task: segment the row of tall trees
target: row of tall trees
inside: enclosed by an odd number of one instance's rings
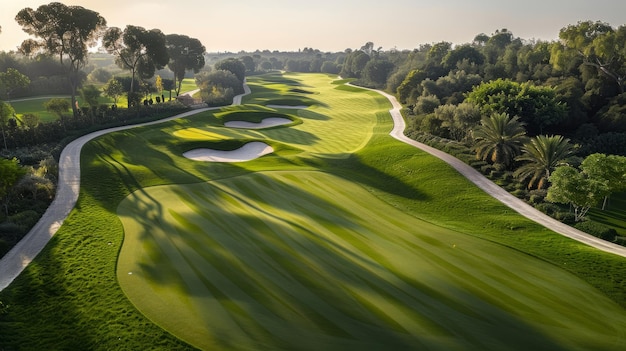
[[[105,49],[116,57],[116,62],[120,68],[130,71],[131,81],[128,103],[136,102],[136,80],[148,79],[154,76],[155,71],[167,65],[173,72],[179,88],[186,71],[191,70],[196,72],[204,66],[204,47],[198,39],[178,34],[165,35],[158,29],[148,30],[138,26],[129,25],[123,30],[116,27],[107,28],[105,19],[96,12],[79,6],[69,6],[56,2],[39,6],[36,10],[27,7],[17,13],[16,20],[22,27],[24,31],[34,37],[23,42],[19,50],[24,54],[30,56],[41,56],[57,57],[60,64],[65,70],[70,92],[74,115],[78,114],[76,103],[77,92],[81,84],[81,71],[88,61],[88,50],[96,45],[100,38]]]
[[[197,39],[177,34],[166,35],[157,29],[147,30],[141,27],[129,25],[122,29],[114,27],[108,28],[106,20],[96,12],[80,6],[69,6],[55,1],[36,8],[25,8],[17,13],[15,20],[30,37],[22,43],[17,53],[0,53],[0,131],[2,135],[2,153],[4,157],[0,157],[0,251],[1,255],[20,239],[36,222],[54,196],[55,162],[51,155],[60,141],[71,132],[76,134],[76,130],[92,128],[94,124],[125,123],[131,119],[149,117],[145,114],[159,113],[159,109],[138,109],[119,111],[105,105],[98,106],[98,99],[102,92],[116,98],[127,92],[129,104],[138,105],[138,96],[158,69],[167,67],[175,74],[172,84],[157,78],[156,83],[163,89],[169,84],[174,89],[174,81],[178,82],[177,94],[187,71],[198,72],[204,65],[204,46]],[[39,123],[36,115],[26,114],[17,119],[11,104],[1,100],[47,93],[68,93],[72,99],[52,99],[45,104],[45,109],[60,116],[57,122]],[[85,70],[90,56],[89,50],[99,43],[113,56],[118,67],[129,72],[129,77],[114,77],[103,70],[95,71],[90,74],[94,80],[108,80],[103,89],[84,84],[88,76]],[[77,102],[78,95],[88,108],[81,108]],[[13,147],[31,145],[27,152]],[[176,104],[168,104],[168,109],[180,109]],[[72,113],[72,119],[66,115],[69,109]],[[32,144],[43,144],[38,148]],[[15,148],[7,152],[8,147]]]

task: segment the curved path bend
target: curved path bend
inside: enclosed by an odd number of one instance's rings
[[[157,121],[108,129],[91,133],[75,140],[66,146],[61,154],[59,162],[59,182],[55,198],[40,220],[23,239],[8,252],[0,261],[0,291],[7,287],[25,268],[45,246],[58,229],[73,208],[78,198],[80,187],[80,153],[84,144],[95,138],[108,133],[132,128],[160,123],[179,118],[183,118],[197,113],[216,108],[205,108],[191,111]],[[473,168],[452,156],[441,151],[411,139],[404,135],[405,123],[400,111],[402,107],[394,96],[378,90],[372,90],[381,94],[391,102],[393,108],[389,111],[393,119],[394,125],[390,135],[398,140],[418,148],[446,162],[472,182],[489,194],[520,214],[560,234],[607,252],[626,257],[626,248],[597,238],[555,220],[510,194],[489,180]],[[250,93],[249,87],[244,83],[244,93],[235,97],[233,101],[234,105],[241,104],[242,97]]]
[[[378,92],[387,98],[392,103],[392,109],[389,111],[393,119],[394,127],[390,133],[391,136],[398,140],[418,148],[446,162],[478,187],[510,208],[524,216],[560,234],[606,252],[612,253],[626,258],[626,247],[621,246],[598,238],[576,229],[550,217],[521,200],[494,183],[472,167],[456,158],[442,151],[411,139],[404,135],[405,126],[405,122],[400,112],[402,105],[391,95],[379,90],[367,89]]]
[[[83,136],[69,143],[62,151],[59,161],[59,179],[55,198],[41,218],[22,240],[15,245],[0,261],[0,291],[7,287],[26,267],[46,245],[59,228],[74,207],[79,195],[80,185],[80,155],[82,147],[89,141],[105,134],[137,127],[161,123],[175,119],[182,118],[208,110],[222,108],[214,107],[193,110],[178,115],[155,121],[112,128],[94,132]],[[244,84],[244,93],[233,98],[233,104],[241,104],[242,97],[250,93],[249,87]]]

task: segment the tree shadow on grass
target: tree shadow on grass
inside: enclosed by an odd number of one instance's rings
[[[357,182],[368,188],[372,188],[404,198],[417,201],[428,201],[431,199],[429,195],[413,185],[407,183],[401,179],[371,166],[363,162],[359,156],[355,154],[348,154],[345,159],[328,159],[330,172],[351,181]]]
[[[326,115],[319,113],[309,109],[303,109],[298,111],[298,116],[304,119],[316,120],[323,121],[330,120],[330,117]]]
[[[86,216],[79,210],[74,210],[59,231],[23,272],[6,288],[0,293],[0,301],[9,306],[6,314],[0,313],[0,350],[79,350],[118,349],[121,344],[130,349],[142,349],[149,345],[158,345],[169,350],[189,350],[193,349],[148,320],[138,312],[122,292],[116,280],[115,264],[120,243],[119,232],[115,230],[117,219],[112,213],[103,213],[99,216]]]
[[[561,350],[565,348],[500,306],[455,285],[443,283],[433,288],[416,277],[406,276],[395,270],[391,259],[380,251],[380,245],[402,245],[393,232],[371,234],[362,222],[375,219],[361,218],[350,211],[300,188],[281,184],[269,184],[267,177],[255,175],[241,182],[221,185],[218,191],[226,193],[229,203],[236,202],[248,209],[245,213],[235,213],[229,208],[211,200],[212,196],[191,191],[182,191],[187,201],[202,209],[193,213],[185,212],[179,223],[165,229],[173,239],[166,244],[176,246],[154,251],[157,256],[141,265],[146,278],[164,285],[173,285],[202,300],[217,300],[237,325],[246,325],[245,332],[225,325],[207,325],[221,347],[232,347],[243,338],[250,339],[243,344],[253,348],[262,345],[290,349],[319,349],[332,350],[353,349],[384,350],[392,349],[403,350],[423,349],[436,350],[462,349]],[[242,186],[260,189],[265,186],[278,188],[264,190],[261,196],[242,196]],[[431,243],[425,241],[415,247],[415,259],[428,254]],[[175,253],[186,267],[164,268],[173,259],[164,252]],[[154,225],[144,216],[137,216],[147,229]],[[272,191],[290,194],[272,198]],[[177,269],[186,271],[184,284]],[[203,313],[214,313],[209,310],[197,310]],[[282,211],[288,211],[293,215],[285,216]]]

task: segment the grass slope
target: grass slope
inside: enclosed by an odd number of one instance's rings
[[[575,349],[622,350],[625,342],[623,334],[626,299],[626,260],[581,245],[529,222],[481,192],[440,161],[390,138],[389,104],[377,94],[334,84],[325,75],[276,75],[249,78],[254,94],[244,99],[249,105],[200,114],[191,118],[105,136],[87,145],[82,154],[82,185],[78,204],[52,241],[18,279],[0,294],[0,301],[9,306],[0,312],[0,347],[7,349],[187,349],[192,348],[151,322],[163,323],[163,327],[200,346],[198,335],[220,317],[204,313],[192,314],[190,306],[210,307],[225,318],[217,329],[233,335],[249,330],[244,338],[230,339],[215,334],[207,341],[228,348],[292,349],[296,336],[310,337],[311,347],[322,349],[357,345],[373,349],[394,345],[398,348],[467,349]],[[273,111],[263,106],[286,95],[303,98],[292,105],[318,103],[307,110],[284,111],[300,121],[292,126],[259,131],[223,129],[223,116],[234,111]],[[248,163],[218,164],[194,162],[181,157],[182,152],[201,145],[229,144],[261,139],[271,144],[277,152]],[[132,193],[147,206],[161,205],[155,218],[145,217],[146,225],[160,220],[166,231],[154,233],[158,240],[135,241],[130,233],[122,249],[123,227],[117,213],[134,213],[126,205]],[[133,301],[150,319],[140,313],[121,290],[117,279],[132,298],[141,287],[133,278],[142,278],[156,292],[145,297],[147,307]],[[147,255],[132,259],[122,251],[116,277],[116,261],[120,249],[133,251],[133,246]],[[181,332],[171,325],[188,319],[202,322]],[[160,256],[183,265],[152,265]],[[181,306],[181,314],[171,313],[168,304]],[[156,191],[164,191],[165,202],[155,201]],[[293,330],[281,328],[294,317]],[[261,276],[250,269],[262,264]],[[122,217],[129,226],[138,218]],[[289,223],[277,221],[278,215],[288,217]],[[211,225],[220,230],[205,232],[204,227]],[[377,216],[375,221],[362,221],[367,216]],[[393,219],[393,213],[402,213],[400,221]],[[170,313],[164,321],[159,311]],[[235,210],[244,216],[232,218]],[[310,345],[302,338],[301,348]]]
[[[326,173],[290,171],[257,173],[199,184],[154,187],[135,192],[121,203],[119,210],[127,234],[118,265],[119,280],[126,293],[145,315],[176,335],[203,349],[285,349],[292,350],[399,349],[480,350],[495,349],[543,350],[603,348],[622,342],[619,329],[626,325],[615,304],[583,281],[544,261],[535,259],[512,249],[427,223],[394,208],[352,182]]]

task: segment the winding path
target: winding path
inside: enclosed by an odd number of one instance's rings
[[[59,179],[55,198],[41,218],[22,240],[15,245],[0,261],[0,291],[7,287],[41,251],[56,232],[74,207],[79,195],[80,185],[80,152],[85,143],[95,138],[105,134],[137,127],[161,123],[175,119],[182,118],[208,110],[222,108],[214,107],[193,110],[172,117],[150,122],[112,128],[94,132],[83,136],[69,143],[62,151],[59,161]],[[249,87],[244,84],[244,93],[233,98],[233,105],[241,104],[242,97],[250,93]]]
[[[560,234],[586,244],[595,248],[624,257],[626,257],[626,247],[621,246],[598,238],[576,229],[552,218],[531,206],[522,200],[512,195],[508,192],[491,181],[479,172],[470,166],[456,158],[446,153],[411,139],[404,135],[405,123],[400,111],[403,108],[394,96],[378,90],[374,90],[387,98],[391,103],[393,107],[390,111],[395,126],[389,134],[398,140],[418,148],[446,162],[478,187],[507,206],[524,216]]]
[[[61,154],[59,164],[59,182],[55,198],[40,220],[22,240],[0,260],[0,291],[7,287],[37,255],[45,246],[58,229],[73,208],[78,198],[80,187],[80,153],[84,144],[97,137],[112,132],[124,130],[136,127],[156,124],[179,118],[183,118],[201,112],[217,108],[205,108],[191,111],[161,120],[141,124],[118,127],[94,132],[79,138],[68,144]],[[400,112],[402,107],[392,95],[378,90],[374,90],[387,98],[391,103],[393,107],[390,111],[395,126],[389,134],[398,140],[423,150],[434,156],[443,160],[483,190],[509,207],[528,218],[561,234],[607,252],[626,257],[626,248],[597,238],[575,229],[551,218],[510,194],[489,180],[473,168],[450,155],[404,136],[405,123]],[[250,88],[244,83],[244,93],[233,98],[233,105],[239,105],[244,95],[250,94]]]

